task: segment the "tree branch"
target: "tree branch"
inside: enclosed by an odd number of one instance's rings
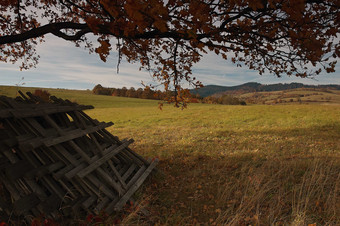
[[[88,25],[84,23],[85,24],[70,22],[61,22],[57,23],[53,23],[49,24],[36,28],[34,28],[28,31],[24,32],[20,34],[16,34],[1,36],[0,39],[0,45],[5,44],[9,44],[17,42],[21,42],[29,39],[34,38],[40,37],[46,34],[51,33],[66,40],[79,40],[82,35],[92,32],[88,26]],[[68,35],[60,31],[63,29],[71,29],[80,30],[74,35]]]

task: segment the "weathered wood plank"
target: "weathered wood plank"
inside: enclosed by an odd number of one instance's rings
[[[86,168],[87,164],[85,163],[81,163],[81,164],[69,171],[70,172],[65,173],[65,177],[68,179],[72,179],[75,176],[81,171],[85,168]]]
[[[54,178],[58,180],[65,176],[65,174],[73,169],[75,167],[72,165],[67,165],[67,166],[57,172],[56,172],[53,174]]]
[[[113,164],[111,160],[108,160],[108,163],[112,171],[117,179],[120,183],[124,190],[125,188],[126,190],[127,186],[126,184],[119,173]]]
[[[37,206],[40,202],[40,200],[36,194],[32,193],[32,194],[26,196],[14,202],[13,206],[14,208],[15,213],[19,214],[20,215],[28,211]]]
[[[138,179],[144,172],[146,170],[146,166],[144,164],[143,166],[139,168],[137,172],[135,173],[127,184],[128,188],[130,188]]]
[[[48,174],[50,174],[66,166],[65,165],[63,162],[59,161],[48,165],[43,166],[34,170],[32,173],[36,178],[40,178]]]
[[[0,159],[0,170],[7,168],[10,164],[9,160],[6,158],[1,156]]]
[[[61,136],[56,138],[50,138],[43,141],[43,142],[47,147],[64,142],[78,138],[82,136],[86,136],[87,134],[95,132],[98,130],[108,127],[112,125],[111,123],[101,123],[100,125],[93,127],[89,127],[83,130],[79,129],[76,129],[72,131],[63,133],[64,135]]]
[[[132,139],[127,142],[119,146],[112,151],[108,153],[99,159],[94,162],[89,166],[79,173],[78,174],[79,177],[82,178],[88,174],[90,173],[101,165],[105,162],[112,158],[115,155],[121,151],[125,148],[130,144],[134,142],[133,141]]]
[[[24,108],[23,107],[19,108],[11,109],[4,109],[0,110],[0,118],[21,118],[34,117],[41,116],[46,114],[67,113],[65,112],[76,111],[85,110],[89,109],[93,109],[93,106],[80,105],[78,106],[57,106],[59,105],[53,106],[48,105],[42,106],[29,104],[28,106]]]
[[[100,176],[104,179],[104,181],[110,185],[115,189],[119,196],[122,195],[123,191],[123,188],[118,183],[114,181],[112,177],[107,174],[103,169],[99,168],[96,169],[96,170]]]
[[[121,209],[125,204],[130,197],[134,194],[139,187],[140,187],[147,177],[158,163],[158,159],[155,159],[148,167],[144,172],[138,179],[129,189],[119,201],[115,205],[114,209],[117,211]],[[109,212],[108,214],[110,214]]]
[[[8,167],[7,166],[6,173],[7,177],[14,181],[18,179],[19,178],[23,177],[26,173],[34,169],[34,168],[29,162],[24,160],[21,160],[13,164]]]
[[[122,178],[125,182],[132,173],[137,167],[137,166],[136,164],[132,164],[124,174],[123,174]]]
[[[118,196],[112,191],[114,190],[107,187],[107,186],[100,181],[99,182],[98,178],[90,174],[86,177],[96,186],[96,189],[100,191],[110,198],[113,199]],[[98,197],[101,197],[101,195],[98,195]]]
[[[82,207],[85,209],[87,209],[94,203],[95,203],[96,200],[97,202],[97,197],[93,195],[94,196],[91,196],[82,203]]]
[[[39,204],[41,208],[42,208],[44,212],[43,213],[47,215],[59,209],[62,202],[62,198],[61,200],[57,195],[53,194],[51,195],[45,199]]]
[[[100,201],[98,205],[94,208],[94,212],[97,214],[99,214],[103,209],[111,200],[107,197],[106,197]]]

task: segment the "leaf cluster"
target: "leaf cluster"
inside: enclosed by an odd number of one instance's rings
[[[26,69],[36,65],[39,58],[34,47],[43,40],[44,35],[52,34],[65,40],[74,42],[78,47],[81,43],[92,52],[96,52],[104,62],[111,53],[114,45],[119,54],[119,63],[124,56],[129,62],[140,62],[141,68],[151,71],[154,78],[168,90],[172,88],[175,92],[173,101],[179,103],[184,102],[183,81],[194,87],[203,86],[192,74],[192,66],[201,60],[202,55],[210,51],[233,62],[238,66],[245,65],[251,69],[257,70],[260,74],[267,72],[280,76],[285,75],[294,75],[302,77],[315,76],[323,71],[334,72],[337,59],[340,53],[338,34],[340,26],[340,0],[334,0],[226,0],[99,0],[43,0],[39,1],[23,0],[3,0],[0,4],[0,47],[0,61],[9,62],[23,61],[22,68]],[[93,43],[86,39],[88,32],[98,36],[98,47],[93,47]]]

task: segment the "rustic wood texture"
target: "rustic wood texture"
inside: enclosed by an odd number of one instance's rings
[[[30,93],[24,94],[19,92],[21,96],[14,99],[0,95],[0,189],[6,190],[0,192],[0,206],[5,215],[28,220],[42,215],[52,218],[71,215],[77,216],[81,213],[97,213],[104,211],[110,214],[123,208],[126,203],[141,185],[157,164],[158,160],[150,162],[133,151],[128,146],[134,141],[131,139],[122,141],[108,132],[105,128],[112,126],[113,122],[103,123],[91,118],[82,110],[94,108],[90,106],[81,105],[54,97],[50,97],[50,102],[46,102]],[[1,196],[3,194],[10,194],[10,197]]]

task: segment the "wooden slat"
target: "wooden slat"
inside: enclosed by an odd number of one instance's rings
[[[119,173],[113,164],[111,160],[108,160],[108,163],[112,171],[117,179],[120,183],[124,190],[125,188],[126,190],[127,186],[126,184]]]
[[[36,105],[36,107],[32,107],[32,104],[31,104],[25,108],[0,110],[0,117],[3,118],[10,118],[14,117],[19,119],[20,118],[35,117],[49,114],[64,113],[72,111],[82,110],[93,109],[93,106],[87,106],[83,105],[75,106],[42,106]]]
[[[79,173],[78,174],[79,177],[82,178],[88,174],[90,173],[101,165],[105,162],[112,158],[115,155],[121,151],[125,148],[134,141],[132,139],[127,142],[114,149],[114,150],[108,153],[96,161],[94,162],[89,166]]]
[[[31,210],[32,208],[37,206],[40,202],[40,200],[36,194],[32,193],[32,194],[26,196],[16,201],[13,206],[14,206],[14,211],[18,214],[22,214],[26,212],[27,211]]]
[[[144,172],[146,170],[146,166],[144,164],[143,166],[139,168],[137,172],[135,173],[127,184],[128,187],[132,186]]]
[[[98,205],[94,208],[94,212],[97,214],[99,214],[102,209],[103,211],[103,209],[111,200],[107,197],[106,197],[100,201]]]
[[[32,165],[27,161],[23,160],[21,160],[13,164],[6,169],[6,175],[11,179],[14,181],[18,179],[19,178],[23,177],[26,173],[34,169]]]
[[[0,170],[7,168],[10,164],[10,163],[8,159],[4,157],[0,157]]]
[[[81,171],[85,169],[87,164],[85,163],[81,163],[81,164],[69,171],[70,172],[65,173],[65,177],[68,179],[72,179],[75,176]]]
[[[121,185],[114,181],[115,180],[102,169],[101,168],[97,168],[96,170],[98,173],[104,180],[106,182],[110,185],[115,189],[119,196],[123,193],[123,187],[122,189]],[[87,177],[89,175],[88,173]]]
[[[158,163],[158,159],[155,159],[148,167],[144,172],[138,179],[129,189],[119,201],[115,204],[114,209],[115,210],[117,211],[121,209],[125,204],[128,200],[142,184],[145,180],[147,177]],[[110,214],[109,212],[108,214]]]
[[[56,171],[53,175],[55,179],[56,178],[58,180],[65,176],[65,174],[73,169],[75,167],[72,165],[67,165],[66,167],[62,169],[57,172]]]
[[[96,189],[100,191],[110,198],[113,199],[117,196],[116,195],[113,191],[113,189],[111,189],[106,186],[100,181],[99,182],[98,178],[92,175],[88,175],[87,177],[96,187]],[[99,196],[100,198],[100,195]]]
[[[137,167],[137,165],[136,164],[132,164],[124,174],[122,178],[125,182],[128,178]]]
[[[97,199],[97,197],[93,195],[94,196],[91,196],[82,203],[82,207],[85,209],[88,209]]]
[[[54,163],[53,163],[49,165],[46,165],[34,170],[34,175],[36,178],[40,178],[46,175],[46,174],[50,174],[66,166],[65,165],[65,164],[59,161]]]
[[[55,138],[50,138],[43,141],[43,142],[47,147],[64,142],[78,138],[82,136],[86,136],[87,134],[95,132],[98,130],[108,127],[112,125],[111,123],[101,123],[100,125],[93,127],[89,127],[83,130],[79,129],[75,129],[75,130],[69,132],[65,132],[63,136]]]
[[[62,198],[61,200],[57,195],[53,194],[51,195],[45,199],[39,204],[41,208],[42,208],[44,212],[43,213],[47,215],[59,209],[62,202]]]

